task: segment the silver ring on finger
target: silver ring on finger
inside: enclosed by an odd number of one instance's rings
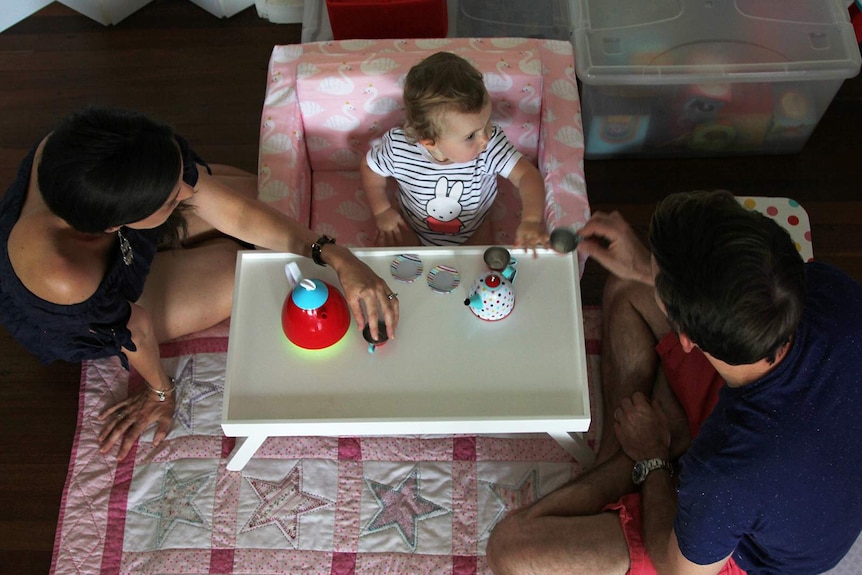
[[[391,293],[386,296],[389,301],[396,299],[398,297],[398,293]]]

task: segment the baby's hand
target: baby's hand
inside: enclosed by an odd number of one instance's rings
[[[387,246],[400,245],[402,242],[402,229],[406,230],[408,227],[401,215],[397,210],[390,206],[389,208],[375,216],[377,231],[376,243],[381,246]]]
[[[534,254],[537,247],[547,246],[549,243],[549,235],[543,222],[528,222],[521,222],[516,231],[515,244],[516,248],[520,247],[526,251],[533,250]]]

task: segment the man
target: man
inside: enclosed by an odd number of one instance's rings
[[[743,209],[727,191],[671,195],[658,205],[650,226],[650,254],[619,214],[597,214],[584,226],[581,250],[611,271],[604,297],[603,389],[606,422],[598,463],[592,470],[529,507],[512,512],[497,525],[487,545],[488,561],[495,573],[770,574],[819,573],[832,567],[845,555],[862,529],[862,335],[862,286],[834,268],[820,263],[803,264],[788,234],[769,218]]]

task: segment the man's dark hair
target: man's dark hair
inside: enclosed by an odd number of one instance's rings
[[[763,359],[773,362],[779,349],[790,340],[799,323],[804,307],[806,284],[804,263],[788,233],[774,221],[758,212],[746,210],[728,191],[676,193],[659,203],[651,222],[649,240],[658,268],[656,289],[674,329],[685,334],[705,352],[730,365],[751,364]]]
[[[172,128],[141,113],[126,110],[92,107],[72,114],[50,134],[43,150],[38,170],[38,182],[42,197],[51,211],[80,232],[96,233],[147,218],[164,205],[179,180],[181,168],[180,150]]]

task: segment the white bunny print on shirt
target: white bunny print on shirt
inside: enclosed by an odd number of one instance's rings
[[[464,190],[463,182],[457,181],[449,189],[447,177],[440,177],[437,182],[435,188],[435,197],[429,200],[426,205],[427,218],[426,222],[431,230],[440,233],[457,234],[464,225],[459,218],[462,211],[460,200]]]

